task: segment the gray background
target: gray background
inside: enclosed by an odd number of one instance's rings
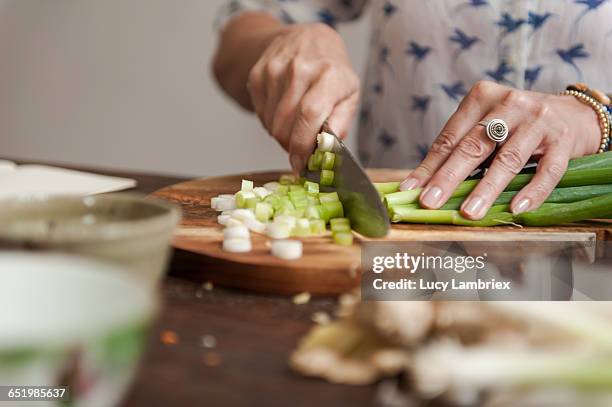
[[[222,0],[0,0],[0,156],[49,160],[117,168],[192,175],[204,175],[253,170],[288,167],[286,155],[264,132],[253,116],[242,111],[221,94],[211,77],[209,66],[217,39],[212,23]],[[349,38],[351,55],[360,71],[368,40],[368,21],[341,28],[344,36]],[[354,145],[354,134],[349,143]]]

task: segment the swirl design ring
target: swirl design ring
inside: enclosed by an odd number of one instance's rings
[[[478,123],[480,125],[486,128],[486,133],[489,139],[497,143],[500,143],[506,140],[509,134],[509,130],[508,126],[506,122],[500,119],[493,119],[489,121],[482,121]]]

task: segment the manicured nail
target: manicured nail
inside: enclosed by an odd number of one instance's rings
[[[437,186],[432,186],[434,187],[427,188],[422,197],[421,201],[424,206],[431,208],[438,208],[442,197],[443,192],[441,188]]]
[[[302,159],[298,156],[296,155],[294,155],[290,157],[290,161],[292,168],[295,172],[301,172],[301,171],[303,168],[303,163]]]
[[[531,203],[530,199],[526,198],[523,198],[523,199],[519,201],[517,205],[513,208],[513,214],[519,214],[527,211],[530,207]]]
[[[419,181],[415,178],[409,177],[400,184],[400,190],[403,191],[411,190],[415,189],[419,185]]]
[[[473,218],[481,219],[484,215],[484,200],[480,197],[473,197],[468,199],[468,201],[463,205],[463,209],[466,214]]]

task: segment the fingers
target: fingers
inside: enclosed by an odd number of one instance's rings
[[[347,100],[355,97],[358,92],[358,82],[352,78],[347,80],[346,75],[329,67],[323,69],[318,80],[314,82],[301,101],[294,122],[292,130],[289,151],[291,164],[294,171],[298,172],[303,169],[307,159],[314,149],[316,136],[325,120],[331,116],[336,106],[340,106],[339,115],[335,120],[340,124],[347,121],[346,117],[351,109],[340,105]]]
[[[520,125],[509,140],[497,153],[489,169],[477,186],[463,203],[461,209],[463,216],[475,220],[483,218],[495,201],[515,175],[519,173],[540,143],[544,136],[542,128],[529,122]]]
[[[299,109],[300,102],[311,85],[311,80],[309,76],[304,75],[303,69],[293,63],[287,74],[289,76],[287,80],[283,95],[277,104],[270,131],[271,135],[282,145],[285,150],[289,151],[289,143],[293,125]]]
[[[334,130],[338,136],[342,139],[346,138],[359,105],[359,93],[357,92],[353,94],[353,95],[336,105],[328,119],[329,127]]]
[[[559,143],[548,150],[540,160],[536,169],[536,173],[528,185],[523,188],[513,199],[511,205],[511,209],[514,214],[517,214],[532,210],[540,206],[552,192],[563,176],[567,168],[570,154],[570,146],[563,143]]]
[[[506,88],[492,82],[482,81],[476,83],[469,93],[462,101],[457,110],[451,117],[435,141],[423,162],[402,182],[400,189],[409,190],[425,185],[435,173],[439,170],[458,144],[471,129],[491,110],[498,99],[507,92]]]
[[[265,62],[261,60],[251,69],[247,82],[247,88],[252,102],[253,108],[256,114],[264,127],[265,127],[265,118],[266,88],[264,71],[265,67]]]
[[[472,171],[492,153],[495,147],[495,143],[486,136],[484,127],[476,125],[457,145],[450,156],[430,180],[420,196],[420,204],[425,207],[431,209],[437,209],[445,203],[450,197],[459,184],[467,178]]]

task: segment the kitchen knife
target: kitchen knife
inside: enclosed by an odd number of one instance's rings
[[[352,229],[367,237],[383,237],[387,235],[390,225],[387,212],[376,189],[345,144],[340,140],[325,121],[321,131],[334,136],[335,142],[332,151],[336,155],[334,165],[334,177],[333,186],[328,188],[337,192],[344,208],[345,216],[351,220]],[[310,181],[315,182],[320,182],[320,172],[305,169],[301,175]],[[327,187],[321,187],[323,191]]]

